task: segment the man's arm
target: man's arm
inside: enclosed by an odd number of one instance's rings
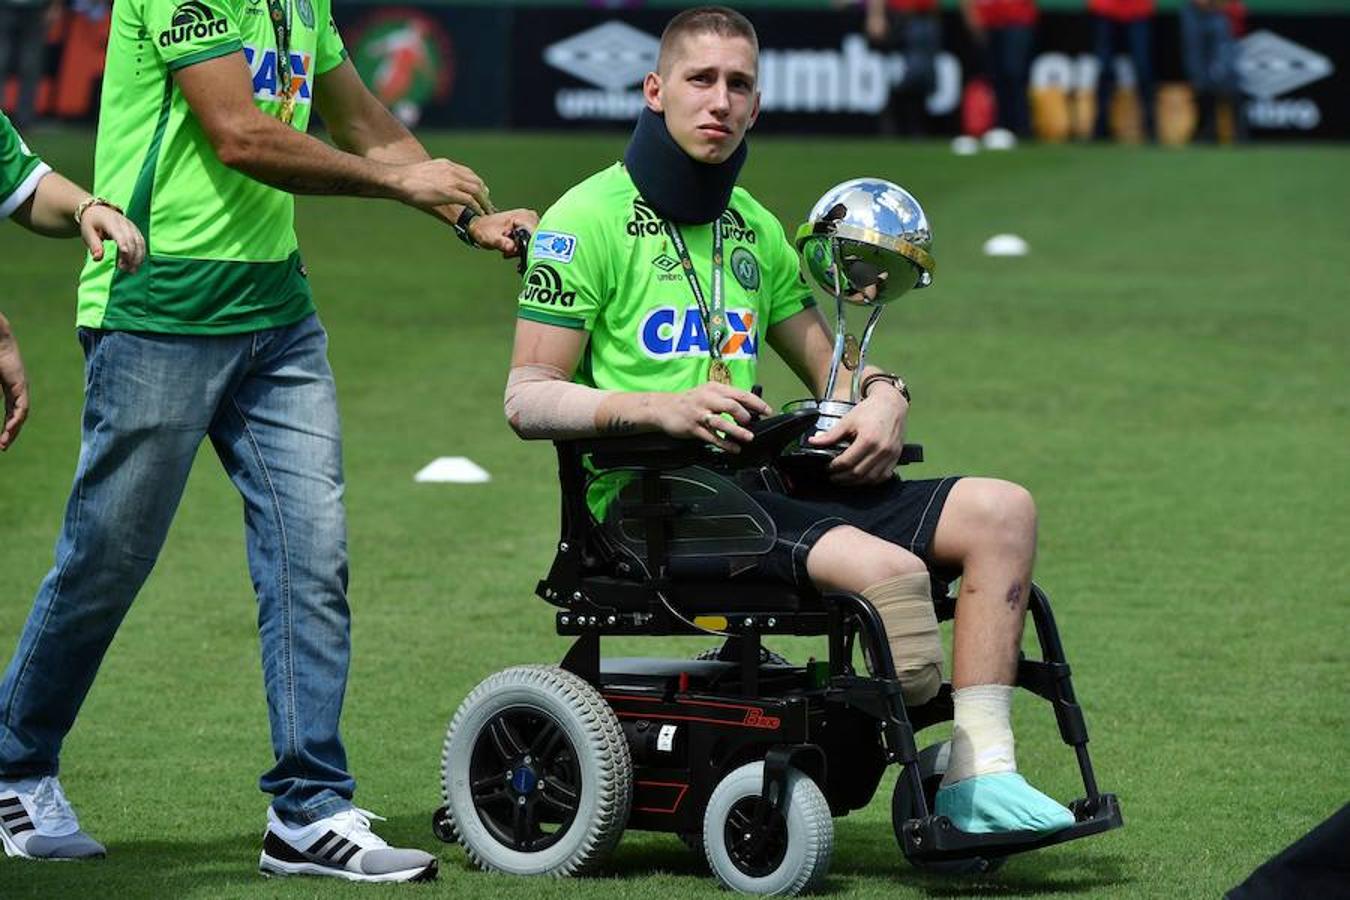
[[[428,160],[406,164],[392,164],[347,153],[299,131],[262,112],[253,102],[251,72],[241,50],[177,70],[173,77],[222,163],[262,182],[291,193],[363,196],[393,199],[425,210],[450,204],[469,207],[480,213],[487,207],[487,192],[481,180],[469,169],[445,159]]]
[[[337,66],[317,76],[314,103],[336,145],[344,151],[370,160],[397,165],[423,162],[430,158],[422,144],[367,88],[350,60],[345,60]],[[531,210],[519,209],[496,213],[491,210],[488,188],[484,185],[481,196],[490,214],[472,219],[469,226],[470,235],[478,246],[499,250],[513,256],[517,250],[512,233],[519,227],[533,233],[537,226],[539,216]],[[463,209],[462,204],[447,204],[424,210],[447,224],[454,225]]]
[[[26,377],[17,342],[4,315],[0,312],[0,392],[3,396],[4,417],[0,424],[0,451],[8,450],[17,438],[28,413],[29,403]]]
[[[510,375],[505,398],[505,412],[514,430],[522,437],[556,439],[662,430],[675,437],[695,438],[738,453],[738,442],[749,441],[753,435],[745,428],[754,414],[769,414],[772,410],[760,397],[732,387],[711,383],[680,393],[603,391],[570,382],[589,336],[585,331],[518,319]],[[730,414],[735,421],[726,420],[722,414]]]
[[[833,460],[829,467],[834,480],[846,484],[876,484],[890,477],[903,449],[908,402],[900,391],[879,382],[829,431],[810,440],[814,446],[828,446],[848,439],[850,445]],[[808,308],[771,327],[767,335],[770,345],[818,398],[824,390],[833,353],[833,338],[823,315],[817,308]],[[851,373],[842,367],[833,394],[834,399],[848,399]],[[882,369],[867,365],[863,375],[882,374]]]
[[[10,218],[32,232],[49,237],[70,237],[78,234],[83,238],[93,259],[102,260],[104,252],[103,241],[115,241],[118,251],[117,266],[125,271],[136,271],[144,257],[146,248],[143,236],[133,223],[111,206],[94,202],[87,191],[53,171],[42,177],[32,195],[16,209]],[[79,222],[74,221],[77,210],[81,213]]]

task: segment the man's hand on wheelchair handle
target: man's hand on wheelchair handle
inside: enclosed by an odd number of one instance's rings
[[[746,427],[755,417],[772,414],[772,407],[761,398],[750,392],[729,386],[709,382],[691,390],[664,395],[657,411],[657,425],[668,435],[681,438],[694,438],[716,446],[730,453],[740,453],[740,444],[753,440],[753,434]],[[726,418],[723,414],[730,414],[731,419]]]
[[[891,476],[903,450],[908,402],[898,391],[878,387],[871,392],[826,433],[810,438],[811,446],[826,447],[847,441],[850,445],[831,461],[829,468],[831,480],[842,485],[868,485],[882,483]]]

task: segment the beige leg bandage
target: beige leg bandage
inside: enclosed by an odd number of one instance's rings
[[[936,696],[942,681],[943,648],[932,599],[929,575],[925,572],[897,576],[867,588],[860,593],[877,610],[884,624],[905,703],[910,706],[924,703]]]

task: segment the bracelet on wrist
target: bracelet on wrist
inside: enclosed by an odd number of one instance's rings
[[[466,205],[453,224],[456,233],[460,240],[470,247],[478,248],[478,244],[473,238],[469,230],[469,225],[479,215]]]
[[[907,402],[912,402],[911,394],[906,383],[897,373],[876,373],[864,379],[860,388],[861,398],[866,399],[869,395],[871,386],[879,382],[888,384],[899,392]]]
[[[80,202],[74,211],[73,218],[77,226],[81,225],[84,214],[93,206],[103,206],[111,209],[119,214],[124,214],[122,209],[105,198],[97,196],[89,196]]]

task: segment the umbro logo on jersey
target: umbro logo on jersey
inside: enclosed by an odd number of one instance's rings
[[[224,16],[215,13],[200,0],[186,0],[174,9],[171,19],[171,27],[159,33],[158,42],[162,48],[193,40],[200,40],[225,34],[228,29],[228,24]]]
[[[639,197],[633,200],[633,217],[626,223],[626,233],[633,237],[647,237],[660,235],[663,231],[661,219],[649,205]]]
[[[728,240],[739,241],[750,244],[754,244],[758,238],[754,229],[748,226],[743,216],[734,209],[729,207],[723,213],[720,219],[720,223],[723,239]]]
[[[652,264],[663,272],[668,272],[680,266],[679,261],[665,253],[662,253],[652,260]]]
[[[569,307],[574,305],[576,298],[576,291],[565,290],[562,279],[556,270],[549,264],[537,263],[530,268],[525,279],[525,284],[518,299],[539,304]]]
[[[639,343],[647,357],[658,359],[707,356],[709,350],[707,333],[698,307],[693,306],[680,310],[670,307],[657,307],[646,314],[639,327]],[[723,344],[720,356],[731,359],[752,359],[756,357],[758,344],[755,326],[755,312],[751,309],[732,309],[726,311],[729,334]]]

